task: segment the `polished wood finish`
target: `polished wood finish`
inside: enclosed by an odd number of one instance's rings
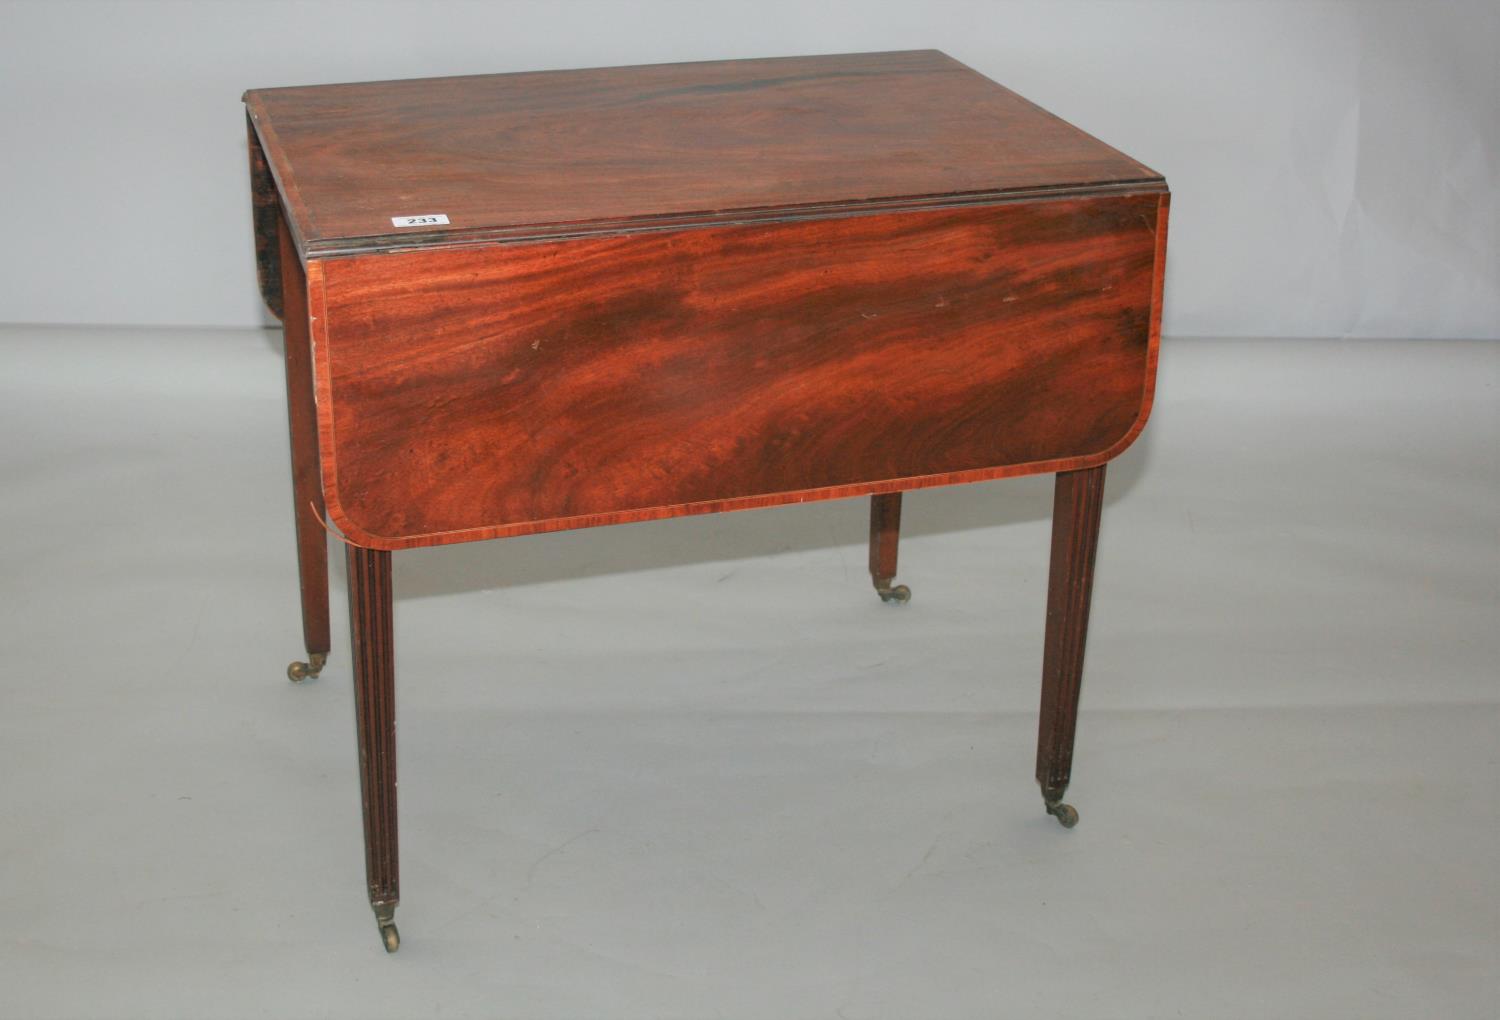
[[[388,917],[399,900],[399,866],[397,828],[393,603],[391,558],[388,552],[349,546],[346,551],[357,735],[366,853],[366,868],[369,899],[378,916]]]
[[[1069,784],[1104,488],[1105,468],[1101,466],[1056,475],[1036,775],[1049,811],[1070,827],[1078,817],[1061,799]]]
[[[271,171],[253,124],[247,119],[248,143],[253,229],[258,284],[262,298],[269,310],[279,319],[284,317],[282,285],[282,248],[279,236],[282,225],[281,203]]]
[[[317,675],[322,660],[330,650],[329,593],[327,538],[323,524],[325,511],[320,474],[320,455],[314,402],[313,369],[305,279],[284,220],[278,218],[275,234],[278,239],[277,267],[281,275],[275,292],[285,308],[283,334],[293,496],[293,515],[296,537],[304,643],[313,663],[307,675]]]
[[[872,495],[870,502],[869,571],[876,590],[885,598],[894,590],[891,584],[897,572],[897,565],[902,503],[902,493]],[[906,594],[909,599],[909,589]]]
[[[266,148],[305,255],[599,230],[644,229],[667,222],[740,220],[763,210],[780,217],[793,208],[818,215],[885,202],[991,198],[1010,193],[1161,183],[1160,175],[943,54],[929,50],[610,68],[252,90],[244,98]],[[449,216],[450,225],[412,231],[392,229],[391,217],[435,213]]]
[[[369,893],[387,949],[394,949],[398,880],[390,550],[835,497],[871,496],[870,571],[885,601],[906,601],[894,579],[904,491],[1039,472],[1057,473],[1037,776],[1049,811],[1070,826],[1077,814],[1061,801],[1070,772],[1105,464],[1135,440],[1152,408],[1159,337],[1169,194],[1161,176],[938,52],[915,51],[255,90],[246,94],[258,273],[265,302],[285,320],[296,517],[307,648],[328,648],[325,520],[348,545],[349,597]],[[450,222],[401,230],[391,218],[433,215]]]
[[[1153,309],[1165,196],[1148,192],[869,216],[316,260],[310,263],[325,498],[331,519],[350,540],[370,548],[394,549],[1087,467],[1108,460],[1133,439],[1149,413],[1156,349]]]

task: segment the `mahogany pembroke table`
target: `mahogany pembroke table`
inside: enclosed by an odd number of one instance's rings
[[[870,496],[870,571],[881,599],[902,604],[911,593],[894,582],[903,491],[1043,472],[1056,474],[1037,768],[1046,810],[1070,827],[1078,815],[1062,798],[1069,776],[1106,462],[1130,445],[1147,420],[1155,379],[1169,193],[1163,177],[939,52],[918,51],[529,73],[256,90],[245,93],[259,284],[266,303],[283,321],[296,535],[306,660],[288,668],[294,681],[319,675],[330,650],[326,526],[345,540],[368,893],[387,950],[399,947],[391,551],[399,549],[830,498]]]

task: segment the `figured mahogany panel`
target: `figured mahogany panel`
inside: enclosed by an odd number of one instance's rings
[[[940,52],[929,50],[557,71],[253,90],[244,97],[288,207],[304,256],[481,238],[617,228],[673,217],[736,219],[764,210],[828,206],[840,208],[882,201],[1160,182],[1160,175]],[[444,214],[448,225],[395,229],[391,217]]]
[[[1122,450],[1146,421],[1153,384],[1166,195],[1155,192],[396,253],[309,261],[324,486],[329,515],[352,542],[388,549],[1092,466]]]

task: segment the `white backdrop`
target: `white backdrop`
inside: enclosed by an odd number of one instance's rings
[[[1165,331],[1184,335],[1500,337],[1500,62],[1500,2],[1478,2],[1062,2],[780,0],[421,2],[0,2],[0,185],[7,204],[0,262],[0,322],[252,325],[268,321],[255,293],[240,95],[245,87],[683,60],[932,47],[948,52],[1166,174],[1174,192]]]

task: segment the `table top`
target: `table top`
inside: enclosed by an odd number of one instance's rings
[[[825,216],[889,205],[892,209],[999,200],[1028,193],[1086,193],[1161,184],[1160,175],[938,51],[926,50],[539,72],[252,90],[245,94],[247,109],[286,205],[293,236],[304,257],[493,240],[527,239],[805,215]]]

